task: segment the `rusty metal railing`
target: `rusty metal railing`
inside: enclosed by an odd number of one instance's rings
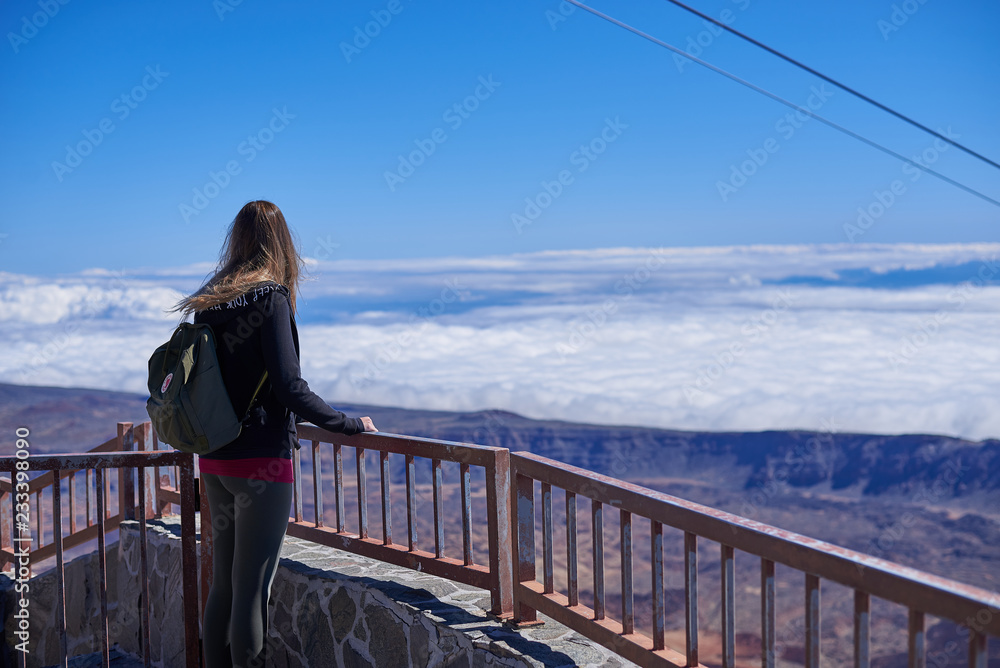
[[[68,478],[71,532],[74,546],[95,537],[98,543],[98,572],[101,617],[99,636],[103,666],[109,666],[109,629],[105,535],[124,520],[139,520],[140,538],[141,609],[140,613],[142,641],[145,665],[150,666],[149,602],[147,585],[146,522],[149,506],[149,469],[161,466],[177,466],[179,471],[183,580],[183,593],[186,665],[191,668],[199,665],[199,623],[195,523],[194,457],[184,452],[96,452],[60,455],[34,455],[24,458],[0,457],[0,472],[9,472],[12,477],[1,486],[5,496],[10,495],[10,525],[5,523],[2,563],[25,569],[30,576],[30,564],[52,556],[56,558],[56,612],[60,646],[61,665],[67,666],[67,630],[65,604],[64,550],[69,546],[63,531],[62,479]],[[24,559],[15,548],[21,533],[18,516],[18,494],[24,494],[26,499],[34,490],[38,508],[42,509],[40,489],[51,487],[51,505],[52,543],[30,551]],[[86,471],[87,529],[75,532],[74,483],[76,472]],[[110,469],[119,469],[119,513],[112,518],[107,508],[110,492],[106,472]],[[120,423],[117,443],[131,446],[133,433],[130,423]],[[138,504],[136,499],[133,469],[141,470]],[[16,474],[30,472],[47,471],[30,482]],[[46,525],[39,521],[37,536],[42,536]],[[19,652],[18,656],[23,665],[25,654]],[[5,546],[10,536],[10,550]],[[91,498],[94,512],[91,517]]]
[[[699,658],[698,546],[705,541],[719,544],[721,668],[736,667],[736,551],[760,559],[761,668],[775,668],[775,564],[782,564],[802,573],[805,593],[805,668],[820,668],[820,585],[825,580],[854,589],[854,666],[871,668],[871,597],[907,607],[909,668],[926,668],[925,615],[945,618],[969,628],[969,668],[987,668],[987,639],[1000,636],[1000,595],[786,531],[530,453],[511,453],[506,449],[380,433],[345,436],[303,424],[297,434],[312,445],[292,456],[296,482],[288,535],[490,590],[492,613],[521,625],[535,622],[539,611],[640,665],[704,668]],[[195,500],[194,457],[173,451],[155,451],[158,444],[148,424],[119,423],[117,436],[87,454],[28,457],[29,469],[47,472],[28,481],[0,480],[0,564],[17,564],[12,532],[18,520],[13,495],[23,492],[33,499],[39,536],[49,524],[53,539],[32,550],[27,565],[55,556],[62,652],[65,657],[64,550],[94,538],[98,539],[104,661],[109,659],[104,535],[126,519],[140,519],[142,580],[146,581],[145,522],[175,504],[181,506],[185,635],[188,667],[198,665],[199,604],[194,526]],[[665,631],[664,570],[664,528],[683,531],[684,641],[668,648]],[[649,520],[650,599],[653,616],[648,629],[636,629],[633,518]],[[605,590],[605,511],[617,511],[619,531],[620,618],[611,618]],[[445,466],[450,461],[458,468],[461,545],[446,555]],[[566,594],[555,590],[553,489],[564,491],[566,515]],[[579,528],[576,511],[589,501],[593,607],[581,603]],[[474,548],[472,471],[482,469],[489,553],[483,562]],[[397,542],[392,513],[391,456],[404,458],[405,539]],[[417,546],[418,476],[429,480],[433,549]],[[377,453],[381,536],[369,537],[367,452]],[[211,531],[202,531],[201,593],[205,594],[211,579]],[[85,477],[86,526],[76,526],[76,477]],[[148,591],[142,594],[143,646],[149,662]],[[64,533],[62,481],[68,477],[70,532]],[[536,483],[541,488],[540,550],[536,549]],[[353,485],[344,466],[344,447],[354,449]],[[16,472],[16,458],[0,458],[0,471]],[[52,504],[44,522],[38,520],[46,490]],[[118,469],[118,495],[111,494],[109,469]],[[334,521],[329,527],[324,517],[331,492]],[[202,527],[209,526],[207,501],[202,493]],[[345,498],[345,487],[355,487],[356,503]],[[131,468],[142,468],[137,491]],[[536,561],[542,563],[540,582],[537,577]],[[118,513],[109,508],[117,496]],[[312,470],[303,477],[303,462]],[[160,476],[161,467],[174,475]]]
[[[699,538],[714,541],[720,545],[722,668],[735,666],[735,550],[759,557],[761,566],[761,668],[775,667],[775,563],[785,564],[805,574],[805,668],[820,668],[820,583],[822,578],[854,589],[854,666],[870,668],[870,600],[872,596],[908,607],[909,668],[925,668],[924,619],[927,614],[949,619],[969,629],[969,668],[987,668],[987,637],[1000,635],[1000,595],[707,507],[530,453],[511,453],[512,539],[514,556],[514,622],[531,623],[539,611],[642,666],[699,667],[697,551]],[[670,648],[665,645],[663,582],[663,526],[673,527],[684,532],[684,567],[686,640],[684,648]],[[632,602],[634,597],[632,515],[650,520],[651,597],[653,616],[649,635],[635,632]],[[621,619],[609,619],[605,602],[604,513],[608,505],[620,514]],[[593,584],[593,609],[579,603],[576,510],[579,496],[589,500],[591,509]],[[567,595],[554,590],[552,486],[566,491]],[[536,577],[535,481],[541,482],[542,548],[542,582]]]
[[[105,532],[115,531],[122,519],[123,496],[130,487],[124,470],[119,470],[117,478],[117,495],[112,494],[112,476],[105,476],[101,486],[94,485],[94,469],[83,471],[60,471],[59,480],[68,479],[67,488],[69,531],[63,535],[63,550],[69,550],[96,539],[98,533],[95,510],[99,493],[103,498]],[[50,471],[29,480],[25,492],[34,523],[36,546],[31,552],[29,569],[39,562],[49,559],[55,555],[55,547],[47,538],[52,529],[53,520],[46,511],[45,496],[51,498],[54,476]],[[153,439],[149,421],[133,428],[133,423],[123,422],[117,424],[117,435],[83,454],[150,449]],[[10,563],[11,516],[7,507],[10,490],[9,482],[0,479],[0,568],[5,570]],[[147,503],[147,519],[151,518],[157,493],[151,476],[143,489]],[[79,477],[83,478],[83,504],[78,497]],[[77,526],[81,509],[84,517],[82,526]]]
[[[397,565],[415,569],[488,590],[491,594],[491,612],[499,616],[509,616],[512,610],[509,517],[509,450],[502,448],[378,433],[344,436],[312,426],[299,425],[298,438],[311,441],[311,490],[313,517],[311,522],[303,517],[303,483],[299,450],[295,451],[293,461],[295,472],[294,517],[289,524],[287,534]],[[445,523],[443,462],[459,463],[461,514],[462,555],[445,555]],[[433,551],[419,548],[416,528],[418,460],[427,460],[431,476],[433,520]],[[485,476],[487,536],[487,557],[485,562],[476,562],[473,542],[471,470],[474,466],[481,468]],[[391,511],[390,454],[403,456],[405,465],[406,539],[397,542]],[[381,538],[369,537],[367,477],[365,452],[378,452],[381,520]],[[346,446],[354,449],[357,502],[357,523],[349,530],[344,493],[344,472],[342,448]],[[334,526],[328,528],[323,520],[326,498],[324,493],[322,455],[323,445],[332,445]]]

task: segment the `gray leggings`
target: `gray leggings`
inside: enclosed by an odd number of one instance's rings
[[[205,609],[203,647],[208,668],[236,666],[263,666],[262,653],[268,625],[267,604],[288,520],[293,488],[293,483],[270,482],[209,474],[203,474],[212,518],[213,558],[213,580]]]

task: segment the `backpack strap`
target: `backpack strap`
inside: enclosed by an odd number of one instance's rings
[[[179,349],[183,350],[185,342],[183,338],[184,334],[182,325],[186,323],[177,326],[170,338],[166,343],[161,365],[161,374],[165,375],[168,371],[168,360],[170,357],[170,346],[174,341],[174,339],[178,339]]]
[[[262,388],[267,380],[268,376],[266,368],[251,398],[250,403],[243,418],[244,422],[249,416],[250,412],[254,405]]]

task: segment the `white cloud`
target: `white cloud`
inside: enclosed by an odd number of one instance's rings
[[[356,260],[317,263],[313,281],[304,285],[300,317],[304,376],[328,400],[450,410],[502,408],[534,417],[692,429],[732,430],[818,428],[831,421],[841,430],[888,433],[935,432],[976,438],[1000,436],[1000,413],[993,407],[1000,384],[1000,353],[990,337],[1000,326],[1000,286],[968,284],[1000,251],[1000,243],[938,246],[894,245],[632,249],[535,253],[479,259],[454,258],[368,262]],[[177,319],[162,312],[205,276],[201,268],[83,275],[50,279],[4,274],[0,291],[1,343],[7,352],[0,360],[0,381],[92,387],[145,392],[145,361]],[[902,269],[941,271],[940,282],[904,288],[855,287],[841,279],[845,271],[864,270],[890,278]],[[820,277],[831,283],[780,282],[796,276]]]

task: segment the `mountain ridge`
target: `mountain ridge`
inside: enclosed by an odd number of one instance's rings
[[[971,441],[932,434],[877,435],[802,431],[702,432],[531,419],[508,411],[449,412],[344,404],[336,407],[354,415],[368,414],[383,431],[453,441],[478,443],[532,452],[773,526],[989,590],[1000,591],[1000,440]],[[12,450],[14,428],[28,426],[32,453],[87,450],[113,436],[116,421],[145,422],[145,396],[132,393],[0,384],[0,428]],[[826,643],[825,661],[835,666],[851,666],[848,637],[853,607],[850,589],[824,583],[824,626],[840,640]],[[881,648],[876,663],[884,668],[905,668],[906,655],[897,640],[905,637],[906,615],[885,603],[872,633]],[[737,627],[752,630],[759,621],[759,567],[755,556],[741,553],[737,559]],[[683,628],[683,589],[678,580],[682,562],[683,533],[664,527],[664,556],[672,583],[666,594],[675,605],[667,619],[668,628]],[[801,580],[779,567],[776,605],[788,619],[800,619]],[[953,624],[937,621],[928,630],[928,656],[959,637]],[[700,580],[717,587],[718,565],[706,540],[699,562]],[[717,632],[718,598],[711,596],[702,599],[706,636]],[[457,506],[457,467],[444,466],[446,506]],[[607,513],[607,554],[615,555],[617,513]],[[797,639],[788,641],[782,660],[799,664],[804,651]],[[418,486],[425,494],[430,476],[430,463],[421,460],[416,469]],[[473,495],[473,514],[482,519],[485,496]],[[419,534],[432,535],[427,515],[418,513]],[[393,456],[390,477],[402,479],[401,458]],[[636,599],[637,621],[645,622],[646,599]],[[617,606],[617,584],[609,582],[608,605]],[[475,544],[483,544],[483,521],[474,522]],[[448,549],[459,555],[456,535],[447,534]],[[560,494],[553,494],[556,519],[564,509]],[[580,582],[588,582],[589,564],[581,560]],[[557,581],[565,566],[556,553]],[[589,522],[581,520],[580,531],[589,531]]]
[[[525,450],[583,468],[625,479],[649,475],[651,463],[664,461],[663,474],[714,483],[725,480],[731,488],[737,471],[742,478],[737,486],[748,491],[776,483],[800,490],[821,487],[850,496],[913,495],[927,488],[937,502],[1000,492],[1000,439],[975,441],[934,434],[888,435],[807,431],[705,432],[622,425],[605,425],[528,418],[503,409],[468,412],[413,409],[346,403],[336,407],[352,415],[369,414],[382,431],[408,435]],[[145,422],[145,395],[105,390],[0,384],[0,427],[10,434],[17,426],[27,426],[32,431],[35,451],[87,450],[114,435],[114,424],[119,421]]]

